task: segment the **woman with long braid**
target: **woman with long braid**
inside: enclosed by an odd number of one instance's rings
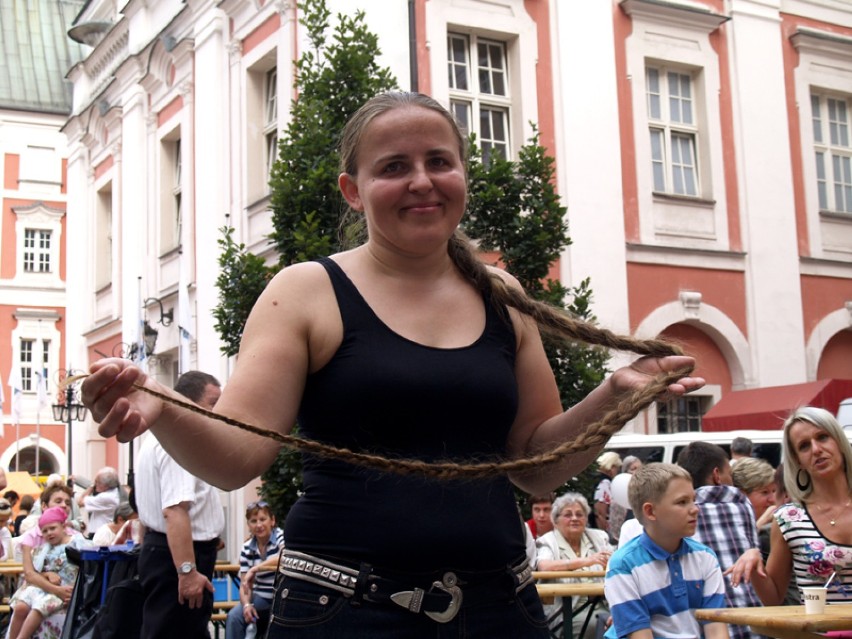
[[[339,188],[350,207],[364,217],[368,239],[359,247],[314,262],[293,265],[278,273],[258,300],[245,327],[237,364],[213,414],[179,405],[173,394],[128,362],[114,359],[96,362],[83,385],[83,398],[100,424],[100,434],[127,441],[150,428],[172,456],[193,473],[226,490],[238,488],[265,471],[280,449],[262,435],[305,450],[304,492],[285,519],[285,550],[267,637],[547,637],[546,625],[525,558],[524,537],[511,483],[534,495],[551,491],[592,462],[609,436],[655,396],[677,396],[700,387],[704,380],[687,375],[694,362],[661,343],[622,338],[584,324],[527,297],[509,274],[481,263],[458,228],[467,202],[465,141],[451,115],[430,97],[411,93],[389,93],[372,98],[351,119],[341,136]],[[636,351],[646,356],[617,371],[581,402],[564,412],[541,341],[540,331]],[[288,435],[297,421],[305,441]]]

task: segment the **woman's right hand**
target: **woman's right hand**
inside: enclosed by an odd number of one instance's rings
[[[612,552],[610,551],[600,551],[591,556],[593,563],[592,565],[600,565],[606,567],[611,556]]]
[[[104,437],[115,437],[122,443],[128,442],[148,429],[152,423],[156,421],[163,409],[163,400],[134,388],[134,384],[155,387],[156,383],[128,360],[117,358],[108,358],[94,363],[91,367],[91,374],[83,381],[81,395],[83,403],[89,408],[95,421],[99,422],[99,434]]]

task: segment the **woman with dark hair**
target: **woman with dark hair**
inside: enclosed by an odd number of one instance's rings
[[[383,637],[486,636],[547,637],[546,623],[526,559],[523,530],[511,481],[529,494],[548,493],[587,466],[599,452],[606,435],[567,455],[548,452],[583,436],[598,421],[595,432],[617,428],[604,417],[628,404],[624,418],[643,401],[619,402],[646,392],[645,404],[658,395],[680,395],[704,383],[681,372],[694,363],[663,344],[616,337],[526,296],[514,277],[479,260],[470,241],[458,230],[468,198],[465,140],[451,114],[431,98],[415,93],[386,93],[371,99],[354,114],[340,136],[341,171],[337,185],[349,206],[365,223],[368,238],[362,245],[318,261],[288,266],[274,277],[256,303],[245,326],[238,360],[214,412],[275,430],[274,435],[288,435],[296,421],[311,444],[332,444],[336,450],[304,456],[304,493],[289,512],[285,525],[286,544],[267,637]],[[220,422],[211,416],[174,405],[175,394],[124,360],[110,359],[95,364],[81,391],[104,435],[126,441],[150,427],[170,454],[193,473],[227,490],[240,487],[263,472],[274,461],[280,446]],[[602,339],[649,355],[615,372],[584,400],[564,412],[538,327],[568,339]],[[455,472],[483,472],[477,479],[453,479]],[[388,474],[387,469],[405,470],[405,475]]]
[[[784,423],[784,481],[790,502],[776,509],[772,526],[769,557],[765,564],[741,558],[733,568],[731,581],[750,580],[764,605],[779,605],[783,600],[792,576],[800,589],[809,586],[824,586],[831,575],[836,575],[829,586],[828,601],[848,601],[852,580],[852,482],[852,446],[834,417],[825,409],[814,407],[803,407],[793,412]]]

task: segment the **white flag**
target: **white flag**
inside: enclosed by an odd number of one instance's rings
[[[48,390],[47,369],[43,367],[42,371],[35,371],[37,387],[36,389],[37,393],[37,410],[39,413],[49,404],[48,395]]]
[[[189,237],[189,229],[182,227],[182,232],[188,236],[181,239],[182,246],[186,247],[181,251],[179,269],[177,322],[179,331],[179,373],[182,374],[191,368],[191,344],[197,332],[194,320],[193,308],[190,301],[190,285],[192,281],[194,272],[193,265],[190,259],[190,247],[194,245],[194,240]]]
[[[148,372],[147,363],[147,359],[148,355],[146,350],[144,337],[145,333],[145,324],[143,320],[140,319],[137,338],[135,360],[136,358],[136,364],[142,371],[146,373]]]
[[[13,364],[8,379],[9,386],[12,393],[11,415],[15,424],[20,424],[22,408],[22,387],[21,374],[19,366]]]

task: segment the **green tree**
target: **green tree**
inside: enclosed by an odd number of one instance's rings
[[[278,249],[281,267],[333,253],[339,248],[338,231],[345,204],[337,187],[337,176],[339,172],[338,137],[349,117],[369,98],[397,86],[389,69],[380,67],[376,61],[380,53],[377,36],[368,30],[364,23],[364,12],[360,11],[351,16],[339,14],[330,42],[328,38],[330,12],[325,7],[325,0],[307,0],[303,5],[302,25],[306,28],[310,46],[296,64],[296,86],[299,98],[293,102],[290,121],[279,146],[279,159],[273,167],[270,181],[274,231],[270,236]]]

